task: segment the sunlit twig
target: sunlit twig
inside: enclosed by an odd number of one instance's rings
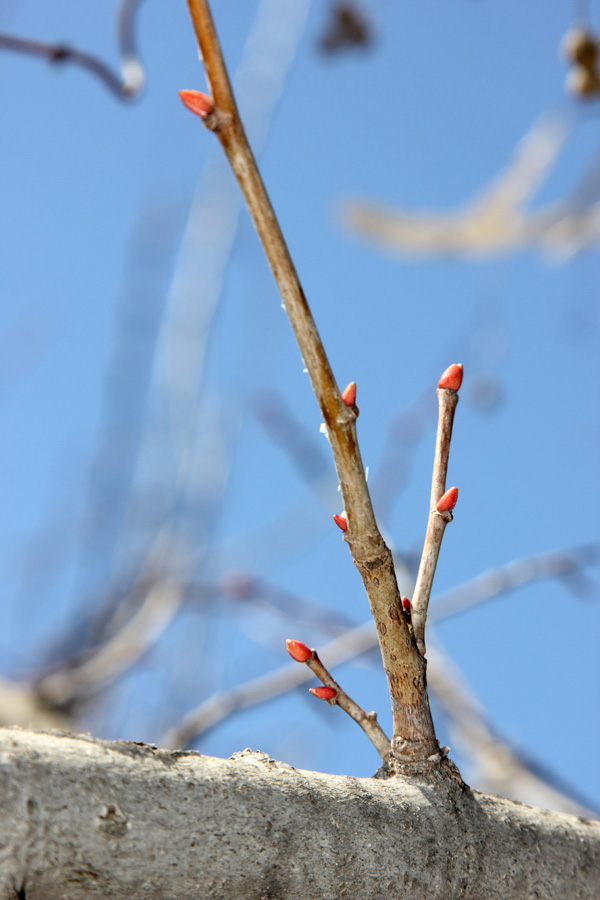
[[[462,366],[453,365],[443,374],[437,389],[439,412],[432,480],[429,517],[424,545],[412,601],[412,624],[417,644],[421,652],[425,654],[425,627],[432,586],[445,527],[452,519],[453,503],[441,503],[446,490],[446,481],[454,416],[459,397],[458,392],[462,379]]]

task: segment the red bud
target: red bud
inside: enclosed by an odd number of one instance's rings
[[[357,386],[355,382],[351,382],[345,389],[342,394],[342,398],[346,406],[350,407],[355,405],[356,401]]]
[[[408,612],[412,611],[412,604],[411,600],[407,597],[403,596],[402,599],[402,605],[404,610]]]
[[[438,512],[450,511],[453,510],[456,504],[458,496],[458,487],[452,487],[444,493],[438,502],[436,508]]]
[[[346,532],[348,527],[347,520],[344,516],[340,515],[334,515],[333,518],[334,521],[343,532]]]
[[[190,111],[204,119],[208,115],[214,111],[214,104],[211,97],[203,93],[196,90],[179,90],[179,96],[183,103]]]
[[[300,641],[289,639],[286,642],[287,651],[294,660],[303,663],[307,661],[313,654],[311,649],[307,645]]]
[[[325,686],[320,686],[318,687],[309,689],[311,693],[320,699],[325,700],[329,700],[333,698],[337,695],[337,691],[333,688]]]
[[[447,389],[458,391],[461,385],[463,377],[463,368],[462,364],[452,364],[443,373],[438,383],[438,388]]]

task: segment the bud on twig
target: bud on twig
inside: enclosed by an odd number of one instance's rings
[[[445,492],[438,502],[436,506],[438,512],[452,511],[456,504],[458,496],[458,487],[452,487]]]
[[[325,686],[321,686],[314,688],[310,688],[309,691],[314,695],[320,699],[324,700],[328,700],[332,699],[337,696],[337,691],[333,688]]]
[[[462,364],[452,364],[443,373],[438,383],[438,388],[458,391],[461,385],[463,377],[463,368]]]
[[[183,103],[190,111],[204,119],[214,111],[214,103],[211,97],[197,90],[179,90],[179,96]]]
[[[351,382],[345,389],[342,394],[342,398],[346,406],[351,407],[355,405],[356,401],[357,386],[355,382]]]
[[[294,660],[303,663],[312,657],[313,652],[307,645],[300,641],[289,639],[286,642],[287,651]]]
[[[402,606],[404,610],[408,613],[410,613],[412,609],[412,603],[411,601],[408,597],[404,596],[402,598]]]
[[[333,518],[334,521],[343,532],[346,532],[348,527],[347,520],[344,516],[340,515],[334,515]]]

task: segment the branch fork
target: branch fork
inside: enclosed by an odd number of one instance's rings
[[[207,0],[187,0],[208,82],[210,95],[195,93],[196,112],[219,139],[239,184],[277,285],[326,426],[343,499],[344,515],[333,517],[341,529],[364,584],[377,632],[391,699],[393,722],[392,754],[399,763],[439,761],[440,756],[426,688],[426,661],[424,655],[424,623],[435,562],[431,552],[436,541],[429,539],[426,569],[430,587],[421,585],[408,616],[403,607],[392,556],[378,528],[367,484],[356,432],[356,386],[353,382],[340,392],[295,268],[242,125]],[[442,376],[439,390],[449,399],[453,395],[455,408],[463,368],[452,365]],[[436,489],[430,521],[446,524],[451,512],[438,513],[435,507],[445,491],[445,468],[442,489]],[[441,477],[434,467],[434,482],[440,482]],[[442,440],[450,443],[447,426]],[[316,656],[311,658],[314,665],[321,665]]]

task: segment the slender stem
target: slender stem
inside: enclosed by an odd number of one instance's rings
[[[377,721],[377,714],[373,712],[366,712],[341,688],[321,661],[316,651],[314,649],[306,664],[325,686],[335,689],[336,695],[327,702],[337,705],[342,709],[360,726],[371,741],[384,761],[390,758],[391,752],[391,742]]]
[[[437,388],[439,411],[430,503],[430,510],[425,540],[412,601],[412,623],[418,648],[423,655],[426,651],[425,638],[425,626],[432,587],[443,536],[446,526],[452,519],[452,513],[448,511],[439,512],[436,507],[446,488],[446,481],[454,416],[459,397],[457,391],[445,388]]]
[[[357,408],[347,406],[343,401],[293,263],[240,120],[207,0],[187,0],[216,110],[202,121],[219,139],[237,178],[278,287],[326,425],[341,489],[348,525],[345,538],[364,583],[377,629],[383,661],[391,696],[394,726],[394,746],[397,757],[404,759],[426,759],[437,751],[437,743],[426,690],[425,662],[410,633],[403,613],[392,556],[378,529],[367,485],[356,434]]]

